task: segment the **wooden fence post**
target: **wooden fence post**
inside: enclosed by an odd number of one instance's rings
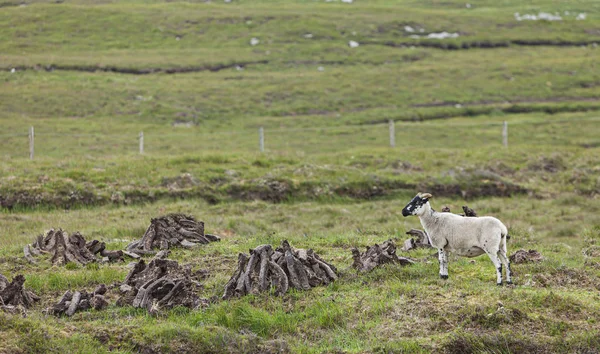
[[[260,127],[259,130],[259,149],[261,153],[264,152],[264,131],[263,127]]]
[[[389,133],[390,145],[391,147],[395,147],[395,127],[394,122],[393,120],[389,120]]]
[[[144,154],[144,135],[143,131],[139,133],[139,152],[140,154]]]
[[[502,134],[503,138],[503,145],[506,149],[508,146],[508,125],[507,121],[504,121],[503,126],[503,130]]]
[[[34,158],[34,128],[32,125],[29,130],[29,156],[32,161]]]

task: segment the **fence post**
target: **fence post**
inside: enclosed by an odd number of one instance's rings
[[[503,126],[503,130],[502,134],[503,138],[503,146],[507,148],[508,146],[508,125],[507,121],[504,121]]]
[[[390,145],[391,147],[395,147],[395,127],[394,122],[393,120],[389,120],[389,133]]]
[[[264,131],[263,127],[260,127],[259,130],[259,148],[261,153],[264,152]]]
[[[32,161],[34,158],[34,128],[32,125],[29,130],[29,156]]]
[[[144,136],[143,131],[139,133],[139,152],[140,154],[144,154]]]

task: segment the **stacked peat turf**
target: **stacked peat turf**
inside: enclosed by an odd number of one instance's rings
[[[366,251],[362,255],[357,248],[353,248],[352,251],[354,262],[352,266],[356,269],[363,272],[367,272],[382,264],[389,263],[397,263],[403,265],[409,265],[415,262],[405,257],[398,257],[396,254],[396,245],[392,240],[388,240],[380,245],[376,244],[371,247],[367,247]]]
[[[462,211],[463,209],[464,214],[460,214],[461,216],[472,217],[477,217],[477,213],[471,208],[465,205],[466,206],[462,206]],[[448,206],[444,206],[441,211],[442,212],[451,212],[451,210]]]
[[[410,238],[405,241],[401,251],[408,251],[412,249],[419,248],[428,248],[432,247],[429,242],[429,239],[427,235],[424,231],[416,229],[412,229],[405,233],[417,238]]]
[[[292,248],[287,240],[283,240],[281,246],[274,251],[271,245],[261,245],[250,251],[250,255],[239,253],[238,258],[238,265],[234,274],[225,287],[223,299],[227,299],[233,296],[242,296],[252,293],[264,292],[274,286],[276,295],[284,295],[290,287],[302,290],[308,290],[316,286],[329,284],[338,278],[336,268],[319,257],[313,250],[297,249]]]
[[[81,265],[85,265],[99,260],[96,255],[99,254],[103,257],[103,261],[122,261],[123,251],[109,251],[105,249],[105,243],[94,240],[87,243],[83,236],[78,231],[70,235],[65,231],[59,228],[58,230],[51,229],[43,235],[39,235],[34,243],[24,247],[24,254],[26,259],[31,263],[36,263],[34,256],[38,256],[43,253],[47,253],[51,254],[51,262],[56,265],[64,265],[71,262]]]
[[[30,291],[26,290],[23,286],[25,279],[23,275],[18,275],[13,278],[12,282],[9,282],[7,278],[0,274],[0,309],[7,312],[16,313],[19,307],[28,308],[32,306],[34,302],[40,301],[40,298]]]
[[[97,310],[104,309],[108,304],[108,303],[104,296],[107,292],[107,288],[104,284],[100,284],[91,294],[84,290],[72,292],[68,290],[61,298],[58,303],[47,309],[47,312],[56,316],[60,316],[64,314],[70,317],[77,311],[84,311],[93,308]]]
[[[467,206],[462,206],[462,208],[464,212],[464,216],[469,217],[477,217],[477,213],[472,209]]]
[[[170,251],[162,250],[146,265],[145,261],[141,260],[134,266],[126,277],[120,288],[124,295],[116,301],[118,306],[130,305],[140,308],[145,308],[152,314],[156,313],[161,309],[168,309],[177,306],[183,306],[194,309],[205,303],[207,300],[200,299],[196,293],[203,286],[193,278],[190,265],[180,266],[176,261],[167,259]]]
[[[196,220],[194,217],[182,214],[170,214],[157,218],[153,218],[150,225],[141,239],[130,243],[127,247],[127,251],[141,255],[146,254],[152,254],[156,253],[153,249],[168,249],[177,246],[188,248],[192,248],[201,244],[208,244],[209,242],[220,241],[220,237],[213,235],[204,233],[204,222]]]
[[[541,262],[544,258],[538,251],[534,250],[530,250],[526,251],[522,249],[520,249],[513,254],[509,256],[510,262],[514,264],[518,264],[534,262]]]

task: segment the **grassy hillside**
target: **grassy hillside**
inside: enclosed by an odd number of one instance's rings
[[[231,1],[26,1],[3,0],[0,5],[0,273],[10,278],[24,273],[26,287],[42,297],[24,316],[0,312],[0,353],[61,352],[97,353],[102,352],[136,353],[181,352],[500,353],[595,352],[600,345],[599,308],[600,177],[600,70],[600,3],[593,1],[465,1]],[[114,306],[120,284],[128,271],[125,264],[57,267],[44,260],[32,266],[22,256],[23,247],[46,229],[58,227],[106,242],[109,249],[119,249],[142,236],[151,218],[171,212],[184,212],[205,221],[207,232],[222,235],[222,241],[193,250],[174,250],[171,258],[209,272],[199,296],[214,300],[202,310],[178,308],[152,316],[138,309]],[[431,249],[399,253],[418,262],[412,266],[388,265],[363,275],[353,271],[351,250],[393,239],[401,246],[410,228],[420,228],[418,218],[401,218],[400,209],[419,191],[433,193],[433,208],[449,205],[454,213],[467,204],[480,214],[498,216],[510,229],[509,251],[536,249],[545,257],[541,263],[514,265],[516,286],[496,287],[493,265],[485,256],[473,259],[450,257],[450,280],[439,280],[437,257]],[[237,264],[237,254],[265,243],[277,245],[285,238],[298,248],[311,248],[338,267],[341,278],[330,286],[291,292],[280,298],[267,294],[217,301]],[[68,290],[92,289],[101,282],[110,286],[108,310],[80,312],[70,318],[55,318],[42,312]],[[28,160],[28,127],[35,127],[35,159]],[[516,19],[542,12],[562,17],[559,21]],[[396,148],[389,147],[388,120],[395,121]],[[265,127],[265,153],[258,152],[258,127]],[[502,122],[509,122],[509,147],[502,145]],[[145,155],[138,154],[138,133],[144,131]],[[447,31],[457,37],[432,40],[428,35]]]

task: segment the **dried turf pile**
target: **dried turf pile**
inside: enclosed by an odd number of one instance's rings
[[[396,254],[396,245],[392,240],[388,240],[380,245],[376,244],[371,247],[367,247],[365,252],[361,254],[357,248],[352,248],[352,253],[354,261],[352,267],[363,272],[367,272],[382,264],[391,263],[397,263],[403,265],[407,265],[414,264],[414,261],[404,257],[398,257]]]
[[[177,306],[183,306],[194,309],[207,302],[199,298],[196,293],[203,287],[197,280],[193,279],[190,265],[180,266],[176,261],[167,259],[169,250],[162,250],[147,264],[142,259],[131,269],[120,288],[124,294],[117,301],[117,305],[121,306],[130,305],[140,308],[145,308],[152,314],[156,313],[161,309],[168,309]]]
[[[543,256],[537,251],[536,250],[532,250],[526,251],[522,249],[520,249],[510,256],[509,259],[511,263],[518,264],[533,262],[538,262],[542,260],[543,260]]]
[[[85,239],[78,231],[70,235],[65,231],[59,228],[58,230],[51,229],[43,235],[39,235],[34,243],[24,247],[24,254],[26,259],[31,263],[37,263],[33,256],[38,256],[44,253],[52,254],[51,262],[56,265],[64,265],[70,262],[85,265],[89,263],[98,261],[97,253],[103,257],[102,261],[115,261],[122,260],[124,252],[119,250],[115,251],[107,251],[105,248],[105,243],[94,240],[87,243]]]
[[[196,220],[194,217],[182,214],[170,214],[157,218],[153,218],[150,225],[141,239],[133,242],[127,246],[127,251],[141,255],[146,254],[154,254],[154,249],[168,249],[177,246],[189,248],[215,241],[220,241],[220,237],[204,233],[204,222]]]
[[[410,238],[405,241],[402,250],[404,251],[408,251],[412,249],[419,248],[430,248],[432,247],[429,242],[429,239],[424,231],[416,229],[412,229],[405,233],[417,238]]]
[[[28,308],[32,306],[34,302],[39,301],[39,297],[30,291],[26,290],[23,286],[25,279],[23,275],[18,275],[13,278],[12,282],[9,282],[7,278],[0,274],[0,309],[1,309],[7,312],[13,313],[17,312],[18,308],[21,307]]]
[[[56,316],[60,316],[64,314],[70,317],[77,311],[84,311],[93,308],[97,310],[104,309],[108,304],[108,303],[104,296],[107,291],[106,285],[100,284],[91,294],[84,290],[72,292],[67,290],[58,303],[47,309],[47,312]]]
[[[331,283],[338,278],[336,268],[319,257],[313,250],[297,249],[292,248],[287,240],[283,240],[281,246],[274,251],[271,245],[261,245],[250,251],[250,255],[240,253],[238,257],[238,266],[234,274],[225,287],[223,299],[227,299],[233,296],[242,296],[266,291],[274,286],[276,295],[284,295],[290,287],[302,290],[308,290],[314,287]]]
[[[477,213],[471,208],[470,208],[467,206],[462,206],[462,211],[463,209],[464,214],[460,214],[461,216],[472,217],[477,217]],[[448,206],[444,206],[441,211],[442,212],[451,212],[450,208]]]

